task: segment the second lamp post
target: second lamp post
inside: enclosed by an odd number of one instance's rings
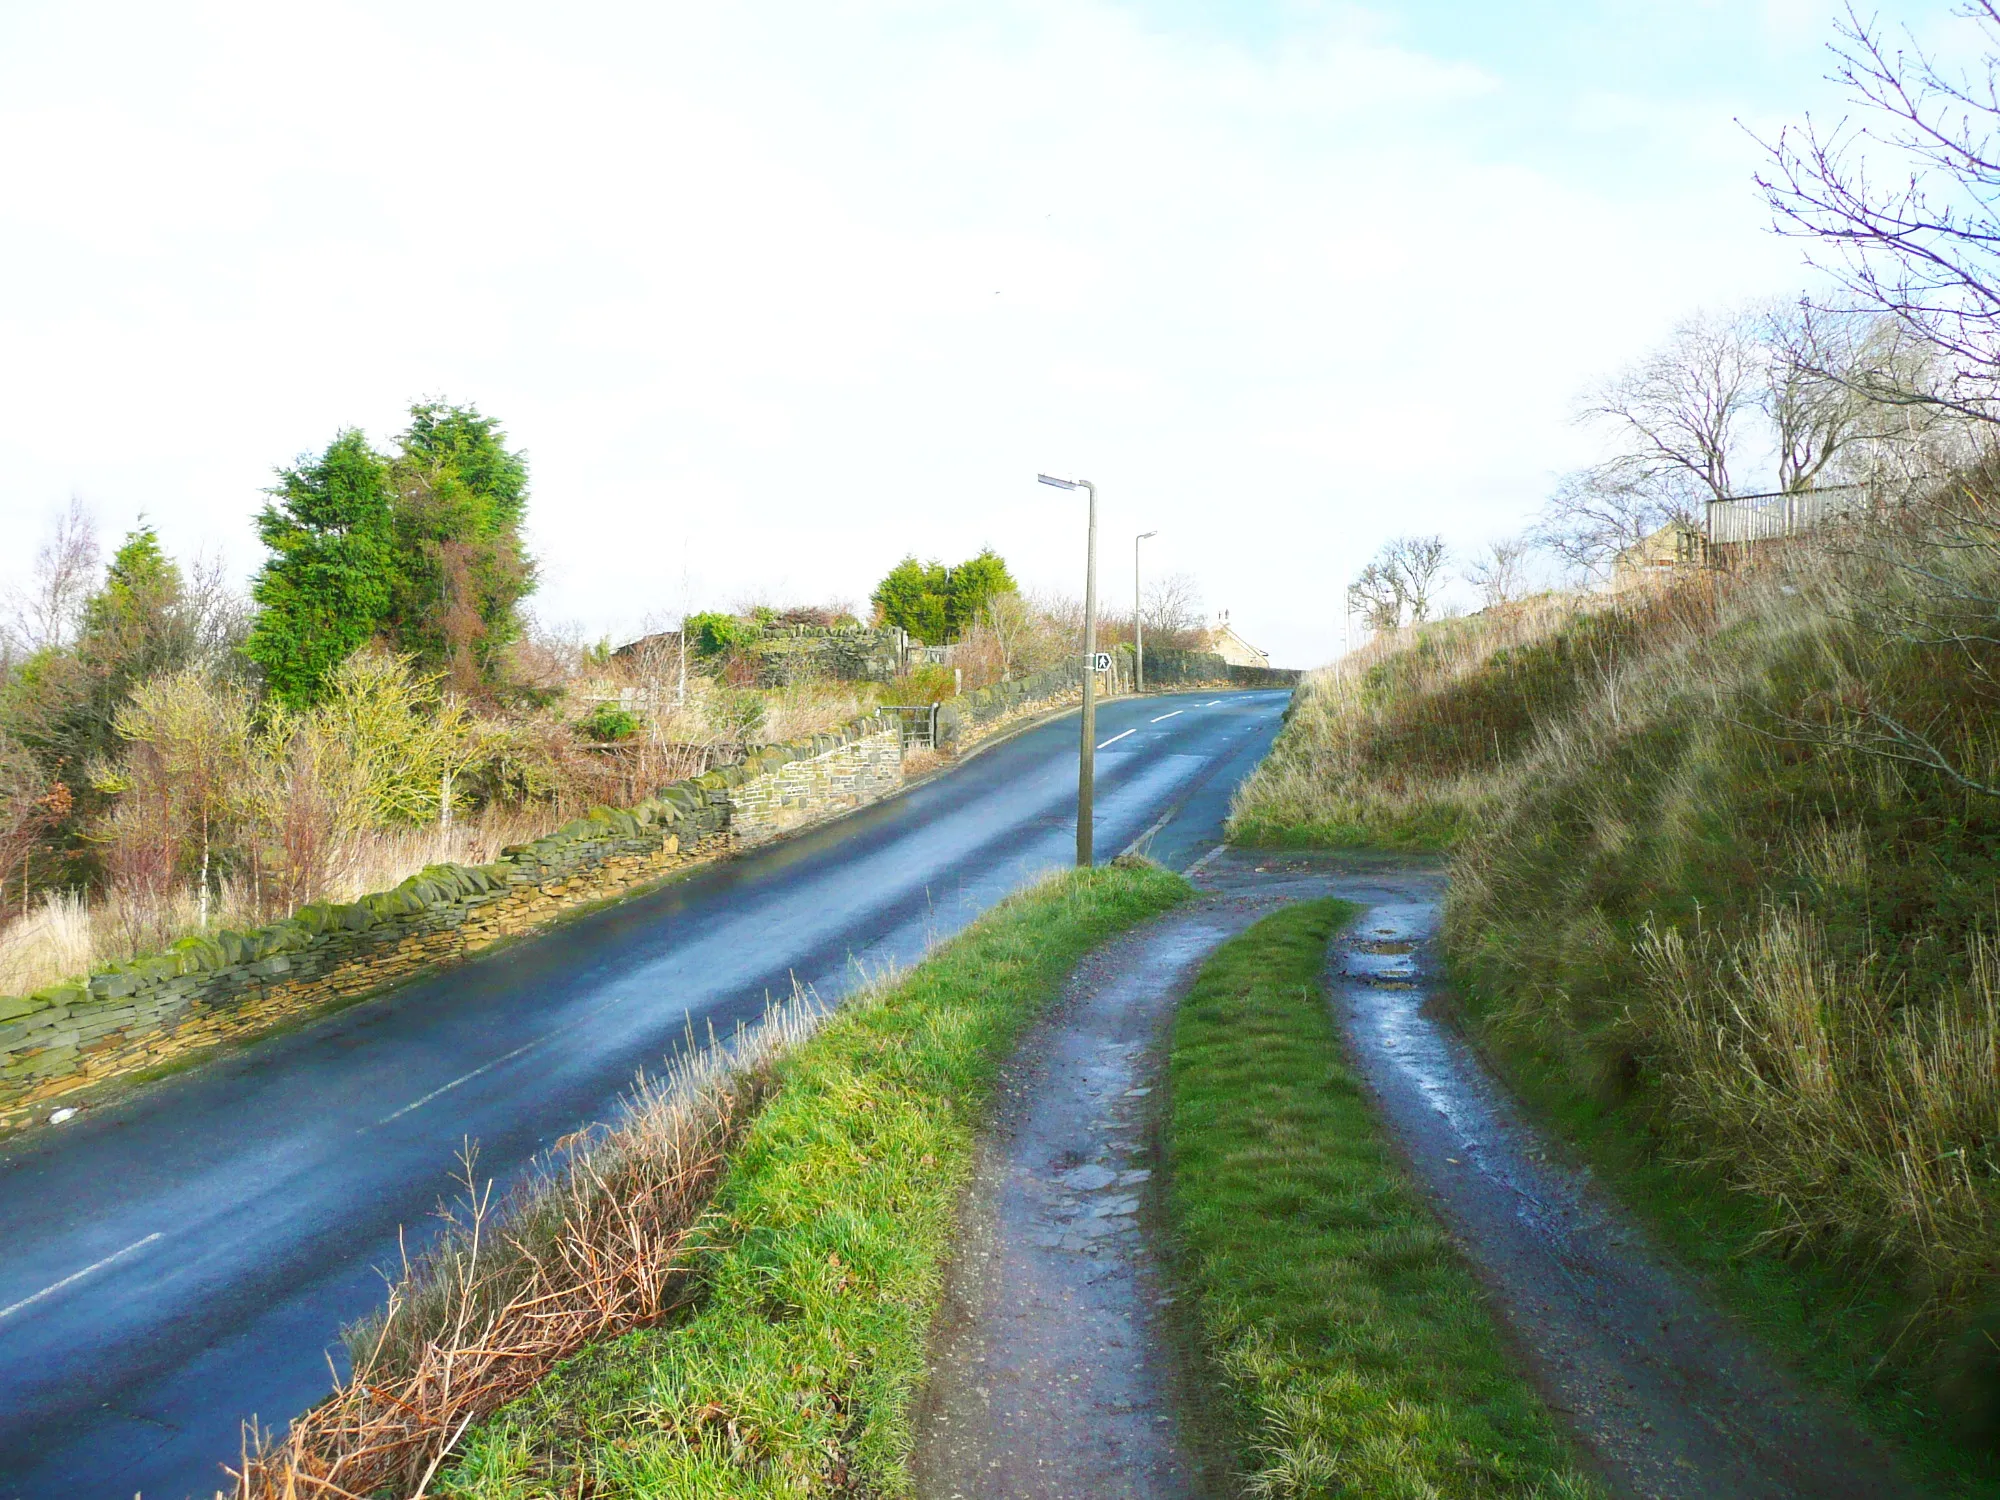
[[[1134,633],[1135,637],[1134,678],[1135,693],[1144,691],[1142,601],[1140,571],[1140,542],[1157,535],[1157,531],[1151,531],[1134,536]]]

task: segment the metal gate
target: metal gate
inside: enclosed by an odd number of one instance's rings
[[[915,705],[883,705],[882,712],[898,716],[904,744],[936,749],[938,742],[940,706],[934,703]]]

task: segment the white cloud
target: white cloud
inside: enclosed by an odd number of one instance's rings
[[[1767,237],[1746,180],[1755,149],[1717,107],[1578,80],[1568,143],[1505,144],[1522,87],[1501,64],[1426,55],[1367,12],[1298,10],[1273,48],[1182,32],[1110,3],[856,4],[208,7],[194,25],[158,7],[24,7],[0,33],[0,347],[0,547],[25,557],[48,509],[77,490],[120,526],[143,506],[178,547],[216,542],[250,565],[249,518],[272,466],[355,422],[386,438],[409,398],[442,393],[499,414],[532,457],[544,612],[610,630],[679,605],[684,559],[700,605],[755,593],[859,596],[901,551],[954,556],[991,542],[1040,584],[1073,580],[1081,517],[1033,472],[1069,466],[1104,485],[1110,593],[1132,530],[1160,527],[1150,565],[1198,573],[1208,597],[1287,661],[1317,660],[1338,644],[1338,585],[1387,534],[1422,528],[1472,540],[1514,525],[1582,446],[1566,407],[1584,380],[1635,352],[1690,306],[1787,286],[1797,250]],[[1623,153],[1613,169],[1577,164],[1598,147]]]

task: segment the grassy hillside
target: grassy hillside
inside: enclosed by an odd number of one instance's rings
[[[1574,713],[1593,682],[1671,620],[1690,610],[1705,614],[1707,599],[1684,595],[1649,599],[1628,610],[1588,609],[1575,599],[1553,595],[1479,616],[1442,621],[1393,634],[1307,677],[1294,701],[1286,731],[1237,799],[1232,831],[1246,842],[1327,847],[1366,846],[1424,849],[1449,848],[1498,795],[1499,781],[1534,744],[1538,724]]]
[[[1987,1331],[2000,1304],[2000,943],[2000,547],[1985,481],[1922,521],[1628,607],[1436,626],[1310,683],[1269,769],[1239,802],[1238,833],[1279,839],[1447,844],[1454,852],[1446,943],[1468,1005],[1496,1055],[1761,1322],[1905,1432],[1987,1440],[2000,1428],[2000,1349]]]

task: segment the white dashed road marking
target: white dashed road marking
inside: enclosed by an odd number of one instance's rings
[[[161,1232],[156,1232],[31,1295],[0,1310],[0,1319],[4,1319],[44,1299],[103,1268],[162,1238]]]
[[[445,1084],[378,1121],[378,1125],[385,1125],[419,1108],[443,1094],[507,1061],[519,1056],[539,1043],[537,1039],[483,1065]]]

